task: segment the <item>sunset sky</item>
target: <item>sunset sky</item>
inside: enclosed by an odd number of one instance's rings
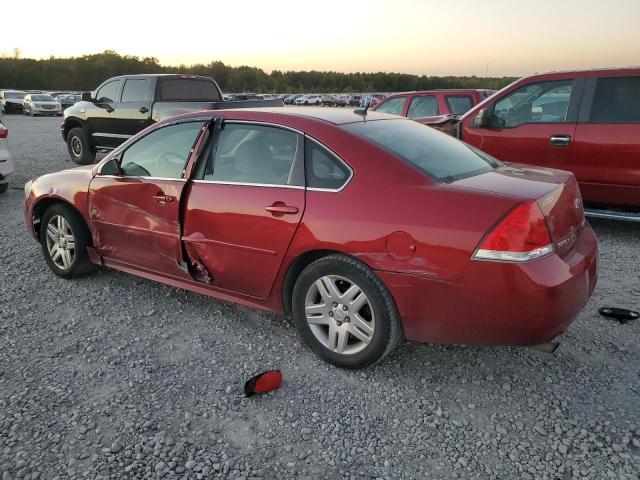
[[[3,22],[0,44],[0,54],[12,55],[14,48],[19,48],[23,57],[75,56],[110,49],[122,54],[157,57],[163,64],[190,64],[220,60],[232,66],[247,65],[260,67],[269,72],[274,69],[291,70],[381,71],[436,75],[526,75],[534,72],[573,68],[640,65],[640,0],[438,0],[330,0],[214,1],[182,0],[178,2],[121,0],[102,2],[71,0],[54,5],[49,1],[20,2],[7,0],[3,4],[3,18],[16,20]]]

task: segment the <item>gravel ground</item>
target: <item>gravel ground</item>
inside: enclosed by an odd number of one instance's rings
[[[59,133],[60,118],[28,118],[14,115],[4,117],[17,167],[11,190],[0,198],[0,479],[48,478],[325,478],[430,478],[548,478],[637,479],[640,474],[640,323],[622,325],[599,316],[596,309],[605,304],[640,308],[639,254],[640,226],[601,221],[593,222],[601,247],[600,280],[593,299],[563,337],[561,348],[553,355],[517,348],[478,348],[407,343],[380,364],[361,372],[344,371],[324,364],[300,343],[291,321],[108,270],[78,281],[62,281],[47,269],[38,244],[27,235],[22,214],[23,183],[33,176],[72,166]],[[258,398],[242,398],[242,382],[256,372],[273,366],[282,369],[285,380],[280,390]]]

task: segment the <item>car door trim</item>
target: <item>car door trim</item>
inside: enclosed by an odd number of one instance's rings
[[[200,243],[218,245],[238,250],[249,251],[255,253],[272,256],[277,255],[277,251],[265,249],[232,243],[226,242],[205,238],[197,237],[192,235],[181,237],[181,240],[192,243]]]
[[[271,184],[255,183],[239,182],[227,181],[205,180],[195,179],[191,181],[194,183],[216,184],[223,185],[232,185],[243,186],[260,187],[279,188],[294,189],[298,189],[303,190],[306,188],[303,186],[291,185]]]
[[[111,138],[116,138],[127,139],[133,137],[133,135],[120,134],[104,133],[100,132],[96,132],[92,134],[93,137],[97,136]]]

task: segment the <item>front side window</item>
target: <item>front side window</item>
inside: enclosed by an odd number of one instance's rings
[[[501,165],[498,161],[487,155],[450,136],[425,125],[413,121],[398,119],[361,122],[346,124],[343,128],[363,138],[408,163],[416,169],[441,182],[449,182],[487,172]]]
[[[446,95],[445,98],[448,108],[451,114],[457,115],[461,115],[465,113],[472,108],[474,104],[471,96],[465,95]]]
[[[187,122],[159,128],[142,138],[125,150],[121,158],[121,171],[124,176],[136,176],[162,178],[172,178],[177,179],[181,178],[190,153],[201,130],[204,122]]]
[[[617,77],[613,78],[598,78],[591,112],[590,123],[640,123],[640,77]]]
[[[437,99],[432,95],[427,95],[425,96],[416,96],[412,98],[408,112],[408,118],[420,118],[438,115],[438,106]]]
[[[124,85],[121,102],[137,102],[146,100],[147,94],[147,87],[148,79],[127,79]]]
[[[305,142],[305,163],[306,181],[307,187],[324,189],[337,190],[343,187],[350,177],[350,170],[332,153],[315,142],[308,139]]]
[[[381,103],[376,109],[377,112],[390,113],[388,114],[400,115],[402,114],[403,108],[406,98],[407,97],[396,97],[387,100]]]
[[[294,185],[301,183],[294,178],[293,167],[301,141],[298,134],[289,130],[265,125],[226,123],[220,133],[217,146],[212,173],[205,173],[204,180],[233,183],[248,184],[279,185]]]
[[[100,88],[96,94],[96,99],[98,102],[109,103],[115,102],[118,93],[120,88],[121,80],[116,80],[107,83]]]
[[[567,115],[574,79],[562,80],[534,83],[524,86],[512,92],[495,103],[491,126],[499,128],[510,128],[527,123],[565,123]]]

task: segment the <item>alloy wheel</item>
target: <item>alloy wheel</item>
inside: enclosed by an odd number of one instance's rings
[[[62,215],[54,215],[49,221],[46,230],[47,249],[51,259],[56,266],[63,270],[68,270],[73,264],[75,257],[75,238],[68,222]]]
[[[328,349],[341,355],[353,355],[365,349],[372,340],[375,330],[375,315],[370,301],[365,293],[356,283],[349,279],[338,275],[326,275],[315,281],[308,289],[305,300],[305,315],[311,331],[317,340]]]
[[[71,140],[71,147],[72,151],[76,156],[80,157],[82,154],[82,144],[80,139],[76,136],[73,136]]]

